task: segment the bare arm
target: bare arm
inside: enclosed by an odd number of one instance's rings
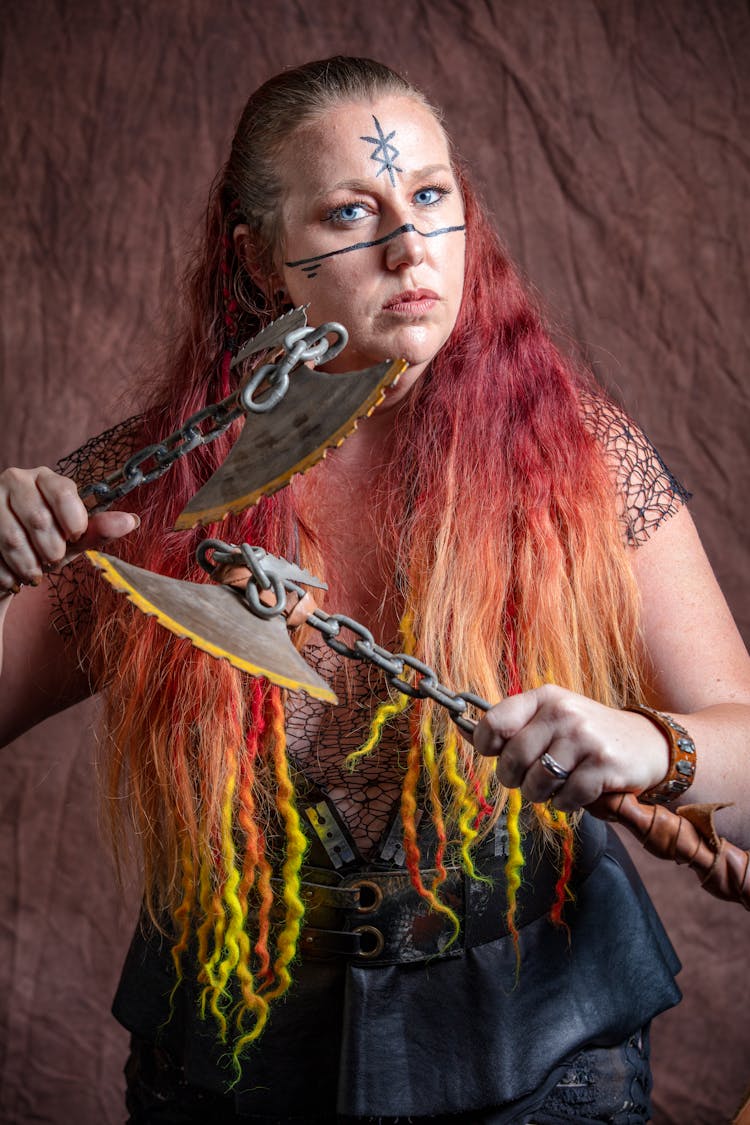
[[[664,524],[634,555],[634,568],[642,599],[644,636],[650,664],[650,703],[682,720],[695,741],[699,760],[695,780],[684,801],[735,803],[718,817],[719,829],[744,848],[750,845],[750,660],[708,562],[687,509],[683,509]],[[546,686],[505,700],[492,709],[477,727],[475,746],[482,754],[499,755],[498,775],[506,785],[520,785],[526,797],[536,802],[554,796],[554,804],[567,811],[592,803],[602,792],[643,791],[657,784],[665,775],[668,762],[666,740],[649,720],[637,714],[613,710],[553,685]],[[571,774],[562,785],[539,762],[545,750]]]
[[[728,802],[734,805],[717,816],[720,829],[747,848],[750,841],[750,658],[726,604],[687,509],[683,509],[636,552],[634,567],[642,597],[644,634],[651,665],[652,703],[682,719],[696,743],[698,758],[695,781],[681,802]]]
[[[90,517],[72,481],[48,469],[12,470],[0,474],[0,745],[4,745],[29,727],[91,694],[90,683],[73,644],[64,640],[52,625],[50,591],[43,571],[92,546],[128,533],[137,525],[137,518],[128,513],[110,512]],[[9,591],[20,583],[37,583],[12,596]]]
[[[0,745],[4,745],[49,716],[81,700],[91,693],[86,673],[81,666],[71,641],[67,642],[51,624],[49,589],[46,579],[41,587],[23,589],[19,595],[0,602],[4,654],[0,698]]]

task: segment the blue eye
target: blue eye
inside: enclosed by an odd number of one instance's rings
[[[340,222],[345,224],[355,222],[364,217],[367,212],[365,206],[360,203],[353,202],[345,204],[333,209],[327,214],[326,219],[328,221]]]
[[[447,190],[432,186],[434,187],[426,187],[421,189],[415,193],[414,198],[415,202],[422,206],[431,206],[438,202],[447,194]]]

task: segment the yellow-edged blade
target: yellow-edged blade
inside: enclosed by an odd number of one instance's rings
[[[328,685],[303,659],[292,644],[282,615],[267,619],[256,617],[244,604],[241,594],[227,586],[191,583],[160,575],[99,552],[90,550],[85,554],[116,590],[125,594],[136,607],[178,636],[188,639],[193,645],[214,657],[228,660],[231,665],[252,675],[264,676],[277,685],[292,690],[303,690],[313,697],[336,704],[337,697]]]
[[[246,418],[243,430],[223,463],[177,518],[175,528],[183,529],[220,520],[255,504],[261,496],[273,493],[289,482],[293,475],[306,471],[324,456],[328,449],[340,445],[355,428],[359,419],[369,414],[382,401],[386,388],[396,381],[407,365],[404,360],[395,360],[355,373],[329,374],[301,366],[291,374],[289,388],[283,399],[272,411]]]

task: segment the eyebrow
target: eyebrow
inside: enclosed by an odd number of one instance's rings
[[[321,199],[337,191],[342,190],[358,192],[370,192],[375,181],[374,177],[368,179],[356,178],[341,180],[328,187],[316,195],[315,199]],[[450,166],[441,163],[428,165],[422,168],[404,172],[401,177],[411,181],[427,179],[439,173],[453,175],[453,171]]]

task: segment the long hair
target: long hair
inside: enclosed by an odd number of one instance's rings
[[[621,706],[637,687],[638,603],[609,469],[586,421],[592,385],[565,360],[549,338],[537,309],[520,282],[462,169],[456,169],[466,207],[467,255],[464,297],[455,330],[396,419],[396,447],[382,479],[384,494],[400,493],[400,502],[383,510],[407,513],[395,532],[419,654],[450,685],[468,684],[491,700],[511,693],[515,676],[522,691],[551,681],[612,706]]]
[[[398,560],[387,595],[403,599],[406,642],[453,689],[470,689],[492,699],[552,681],[617,707],[634,694],[638,653],[636,596],[603,455],[584,423],[580,393],[586,382],[553,347],[536,309],[501,246],[463,170],[456,169],[466,211],[466,270],[462,305],[453,334],[399,410],[395,421],[396,452],[383,474],[381,494]],[[109,737],[109,797],[116,821],[128,807],[143,857],[146,901],[155,920],[172,915],[177,979],[195,935],[205,1005],[226,1035],[231,979],[241,988],[239,1043],[256,1037],[266,1020],[268,1001],[286,989],[300,925],[299,870],[305,850],[285,756],[281,693],[203,654],[135,613],[123,599],[101,597],[94,656],[106,700]],[[186,323],[146,408],[141,437],[155,441],[192,412],[224,396],[234,382],[228,363],[237,344],[280,311],[272,280],[280,187],[274,170],[295,129],[331,104],[393,93],[426,99],[382,64],[357,59],[331,59],[279,75],[253,95],[241,119],[228,163],[212,188],[203,243],[186,281]],[[143,523],[121,550],[143,567],[196,582],[206,579],[193,560],[196,543],[206,534],[255,543],[288,557],[298,541],[303,565],[323,565],[309,536],[298,533],[292,490],[287,489],[217,527],[177,533],[171,530],[177,514],[227,454],[233,433],[179,461],[163,486],[144,491],[135,501]],[[417,711],[402,806],[409,868],[420,888],[413,818],[417,780],[423,763],[439,840],[456,828],[468,868],[477,821],[502,807],[508,795],[496,784],[491,760],[475,761],[470,746],[455,738],[441,709],[425,703]],[[251,244],[238,256],[232,235],[238,221],[249,224]],[[281,878],[280,921],[274,922],[272,875]],[[440,794],[443,781],[453,790],[453,807],[443,814]],[[555,818],[542,808],[538,821],[549,830]],[[521,861],[516,847],[509,896]],[[420,889],[439,907],[437,888]],[[259,263],[270,284],[256,285]]]

